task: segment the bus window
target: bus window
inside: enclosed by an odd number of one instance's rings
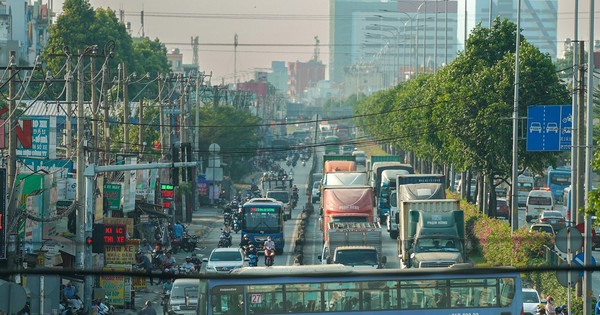
[[[283,309],[283,285],[278,284],[276,285],[249,285],[246,293],[247,309],[249,309],[250,313],[257,314],[282,313]]]
[[[323,307],[323,302],[321,299],[320,288],[320,284],[313,284],[303,283],[301,284],[287,284],[285,288],[286,290],[286,310],[290,310],[300,302],[305,307],[307,312],[322,312],[324,308]]]

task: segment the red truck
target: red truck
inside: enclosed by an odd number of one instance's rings
[[[353,186],[349,187],[339,186],[324,187],[323,194],[323,208],[321,220],[321,228],[324,234],[324,240],[326,243],[328,233],[327,228],[330,222],[374,222],[375,214],[373,189],[369,186]]]

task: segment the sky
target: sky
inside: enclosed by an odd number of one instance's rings
[[[254,70],[270,69],[273,59],[287,62],[298,61],[309,61],[313,55],[316,35],[320,42],[320,60],[324,63],[328,63],[328,51],[325,43],[329,42],[329,23],[328,25],[329,0],[141,0],[89,0],[93,8],[110,8],[116,11],[119,18],[119,10],[125,10],[125,22],[131,22],[131,33],[133,37],[144,35],[152,39],[157,38],[166,45],[168,50],[179,48],[184,57],[184,63],[192,63],[193,54],[191,43],[192,37],[198,36],[200,69],[208,74],[212,72],[212,84],[220,84],[222,79],[227,83],[233,82],[234,67],[237,80],[242,81],[253,79]],[[56,12],[62,12],[62,0],[54,2]],[[235,33],[238,35],[238,47],[235,55],[233,45]],[[144,10],[144,27],[142,31],[140,11]]]
[[[200,69],[208,74],[212,72],[212,84],[233,82],[234,70],[238,81],[252,80],[254,71],[271,68],[271,61],[307,61],[312,58],[316,35],[320,42],[320,60],[327,65],[329,61],[328,51],[329,37],[329,0],[135,0],[89,0],[94,8],[110,8],[117,11],[123,10],[125,14],[125,21],[131,23],[131,32],[134,37],[144,35],[152,39],[158,38],[170,50],[178,47],[184,56],[184,63],[192,63],[192,55],[191,38],[198,36],[200,45],[199,52]],[[558,52],[562,52],[562,43],[566,37],[573,38],[574,10],[574,0],[558,0],[558,31],[557,38]],[[579,0],[579,39],[587,40],[589,24],[589,0]],[[54,12],[62,12],[62,0],[54,1]],[[238,35],[238,46],[235,55],[233,45],[235,33]],[[140,11],[145,11],[144,26],[142,30]],[[600,22],[596,17],[596,34],[600,35]]]

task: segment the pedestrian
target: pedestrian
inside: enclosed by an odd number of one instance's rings
[[[145,306],[142,308],[138,314],[139,315],[155,315],[157,314],[155,309],[152,306],[152,302],[148,300],[148,301],[145,302]]]
[[[149,258],[145,254],[140,251],[136,253],[136,265],[144,269],[150,279],[150,284],[153,285],[152,267],[152,264]]]
[[[173,229],[173,233],[174,237],[176,240],[180,240],[183,238],[184,230],[183,225],[178,221],[174,224]]]
[[[547,301],[545,308],[546,314],[549,315],[556,315],[556,313],[554,301],[553,297],[549,296],[546,297]]]
[[[594,315],[600,315],[600,294],[598,297],[598,300],[595,307],[594,311]]]
[[[77,288],[73,285],[71,281],[70,280],[64,288],[63,291],[64,298],[68,300],[73,299],[77,293]]]

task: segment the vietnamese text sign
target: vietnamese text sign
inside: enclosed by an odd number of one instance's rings
[[[126,245],[106,245],[104,249],[105,257],[105,264],[135,264],[135,254],[137,250],[137,246],[132,244]]]
[[[17,156],[30,157],[40,157],[53,159],[56,158],[56,117],[29,117],[19,119],[16,129],[15,128],[18,142],[18,146],[16,152]],[[7,143],[5,143],[5,128],[0,128],[0,147],[5,148]],[[0,120],[0,124],[4,124],[4,120]]]
[[[100,277],[100,285],[104,290],[105,294],[108,298],[109,303],[112,305],[125,306],[124,290],[125,292],[125,277],[121,275],[115,274],[113,275],[104,275]],[[104,268],[104,271],[124,271],[124,269],[120,270],[115,270],[115,268]]]
[[[122,185],[119,183],[104,183],[104,195],[105,197],[107,210],[113,211],[117,211],[121,209],[121,199]]]

